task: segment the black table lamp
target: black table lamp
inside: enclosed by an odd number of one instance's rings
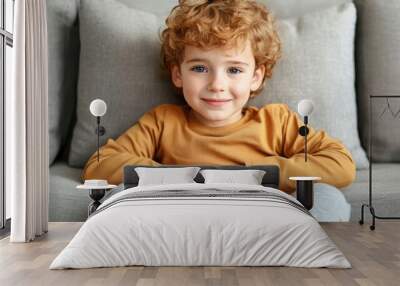
[[[288,179],[296,181],[296,192],[297,200],[303,204],[303,206],[309,210],[313,207],[313,181],[322,179],[319,177],[312,177],[307,176],[303,177],[291,177]],[[307,126],[308,122],[308,116],[312,113],[314,106],[312,101],[307,99],[303,99],[298,104],[298,112],[304,119],[304,125],[299,128],[299,134],[304,137],[304,151],[305,149],[304,156],[305,162],[307,162],[307,137],[309,130]]]
[[[100,201],[104,196],[106,191],[117,186],[108,184],[107,180],[99,179],[92,179],[90,180],[85,180],[84,184],[76,187],[79,189],[85,189],[89,190],[89,195],[93,201],[88,207],[88,216],[95,212],[99,205],[101,204]],[[104,116],[107,110],[107,105],[103,100],[99,99],[94,99],[90,104],[89,108],[92,115],[96,117],[97,125],[95,132],[97,135],[97,161],[99,164],[100,151],[99,153],[100,144],[100,140],[99,138],[105,134],[105,128],[100,125],[101,117]]]
[[[97,126],[95,130],[95,132],[97,135],[97,161],[99,162],[99,147],[100,142],[99,138],[105,134],[105,128],[102,126],[100,124],[101,117],[105,114],[107,110],[107,106],[105,102],[103,100],[99,99],[95,99],[90,103],[90,107],[89,108],[92,115],[96,117],[97,121]]]

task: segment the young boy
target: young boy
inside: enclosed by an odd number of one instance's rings
[[[349,151],[337,140],[330,137],[323,131],[316,132],[312,127],[308,136],[308,162],[304,161],[304,138],[298,134],[298,130],[303,124],[295,112],[291,111],[286,104],[269,104],[260,109],[246,106],[249,99],[259,94],[263,88],[266,78],[271,76],[273,68],[281,53],[280,41],[275,29],[271,14],[262,5],[250,0],[235,0],[195,1],[181,0],[166,20],[167,28],[161,33],[163,63],[170,73],[173,83],[181,92],[187,102],[187,106],[161,105],[143,115],[136,124],[115,140],[111,139],[100,150],[101,157],[98,164],[95,152],[88,161],[83,172],[83,179],[98,178],[107,179],[109,183],[118,184],[122,182],[123,166],[136,164],[147,165],[169,164],[192,165],[216,164],[221,165],[278,165],[280,169],[280,190],[291,193],[295,188],[295,183],[287,179],[291,176],[320,176],[323,182],[338,187],[343,187],[353,182],[355,175],[355,166]],[[342,196],[334,187],[330,189]]]

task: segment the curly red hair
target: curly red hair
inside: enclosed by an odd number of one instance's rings
[[[179,0],[179,4],[173,8],[170,14],[165,21],[167,27],[160,33],[161,47],[161,55],[163,67],[170,72],[173,65],[180,65],[183,60],[185,45],[190,45],[202,48],[206,48],[219,47],[223,46],[229,48],[237,47],[248,40],[250,40],[253,53],[255,58],[256,68],[264,65],[265,69],[265,74],[260,88],[250,94],[253,96],[259,94],[264,87],[266,78],[271,77],[273,68],[281,55],[281,43],[275,28],[274,20],[270,12],[263,5],[251,0],[216,0],[212,1],[200,0]]]

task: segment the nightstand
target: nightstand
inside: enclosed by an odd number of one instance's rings
[[[89,194],[90,198],[94,201],[88,206],[88,217],[101,205],[100,201],[104,196],[106,192],[118,186],[108,184],[106,180],[85,180],[85,184],[77,186],[76,188],[79,189],[89,190]]]

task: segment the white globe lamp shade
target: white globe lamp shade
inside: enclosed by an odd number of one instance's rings
[[[106,112],[107,110],[107,106],[105,102],[103,100],[99,99],[94,99],[90,104],[90,111],[93,116],[99,117],[103,116]]]
[[[303,99],[305,100],[301,100],[298,104],[298,113],[304,117],[304,116],[308,116],[313,112],[314,106],[313,102],[312,101],[308,99]]]

